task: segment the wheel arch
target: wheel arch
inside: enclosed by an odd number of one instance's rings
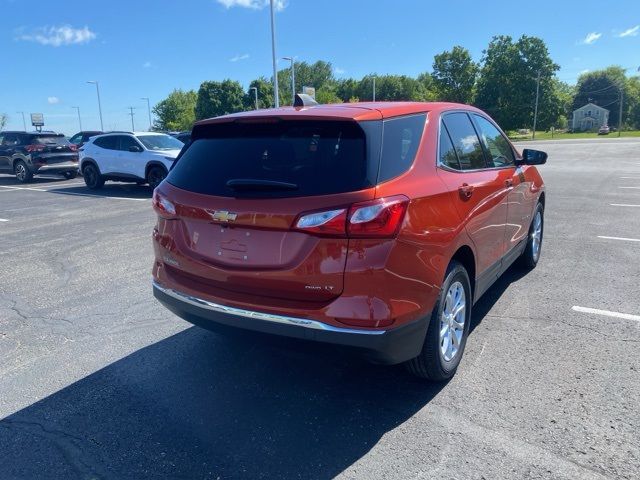
[[[100,169],[97,163],[94,159],[90,158],[85,158],[87,159],[83,159],[81,166],[81,171],[83,172],[87,165],[91,164],[96,167],[99,173],[101,173]]]
[[[145,168],[145,180],[148,176],[149,170],[154,167],[158,167],[162,168],[165,172],[165,174],[168,174],[168,170],[166,166],[161,162],[156,160],[153,160],[148,162]]]
[[[461,245],[458,249],[454,254],[451,259],[451,261],[456,261],[462,265],[466,270],[468,274],[471,287],[472,296],[475,297],[476,275],[476,261],[475,256],[472,249],[467,245]]]

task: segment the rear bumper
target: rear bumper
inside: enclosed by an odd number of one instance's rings
[[[399,327],[382,330],[343,328],[308,319],[270,314],[230,307],[205,300],[163,286],[153,281],[153,295],[171,311],[188,322],[210,330],[223,331],[228,327],[237,328],[271,334],[352,347],[361,351],[364,356],[373,362],[383,364],[397,364],[416,357],[421,351],[428,325],[428,319],[422,319]]]
[[[55,173],[74,172],[78,172],[78,162],[70,162],[65,162],[50,164],[40,164],[42,165],[34,164],[32,166],[33,172],[34,174],[41,173]]]

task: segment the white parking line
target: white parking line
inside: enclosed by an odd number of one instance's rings
[[[636,315],[597,309],[577,306],[573,306],[572,310],[583,313],[588,313],[618,318],[640,322],[640,315]]]
[[[8,222],[9,220],[8,219],[4,219],[0,218],[0,222]]]
[[[600,236],[597,237],[603,239],[616,240],[625,241],[636,242],[640,242],[640,239],[639,239],[628,238],[620,237]]]
[[[635,179],[640,180],[640,176],[630,177],[632,176],[623,176],[619,178],[624,179]]]
[[[621,186],[617,188],[624,189],[640,189],[640,187],[636,186]]]
[[[637,204],[610,204],[611,206],[628,207],[640,207],[640,204],[636,205]]]

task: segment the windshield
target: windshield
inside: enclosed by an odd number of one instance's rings
[[[219,196],[246,197],[284,197],[332,194],[363,189],[372,186],[378,168],[369,168],[366,152],[366,139],[363,131],[355,122],[321,121],[283,121],[276,123],[252,124],[223,124],[210,126],[196,137],[170,172],[168,182],[180,188],[194,192]]]
[[[183,143],[173,137],[166,135],[138,135],[136,138],[149,150],[179,150],[183,147]]]

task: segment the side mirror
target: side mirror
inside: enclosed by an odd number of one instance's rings
[[[129,151],[132,152],[142,152],[142,148],[141,147],[136,145],[133,145],[129,147]]]
[[[546,163],[548,157],[547,153],[542,151],[531,149],[524,149],[522,153],[522,160],[518,164],[533,165],[541,165]]]

